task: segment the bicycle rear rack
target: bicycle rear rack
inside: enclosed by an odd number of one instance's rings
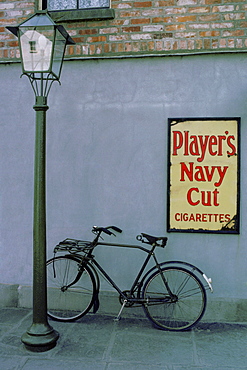
[[[58,252],[62,252],[66,251],[71,253],[82,252],[87,253],[91,248],[92,243],[91,242],[73,239],[68,238],[66,239],[55,246],[54,250],[54,254]]]

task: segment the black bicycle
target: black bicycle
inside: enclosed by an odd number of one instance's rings
[[[139,245],[114,244],[101,241],[103,233],[116,236],[114,232],[122,233],[122,230],[115,226],[103,227],[94,226],[92,231],[96,236],[92,242],[73,239],[66,239],[54,247],[54,257],[47,261],[47,285],[48,315],[55,320],[66,321],[72,321],[80,318],[91,310],[96,313],[99,307],[99,299],[100,281],[98,272],[104,277],[119,294],[121,309],[116,319],[120,319],[121,313],[124,307],[131,307],[141,304],[147,316],[157,328],[165,330],[180,331],[189,329],[201,319],[205,311],[206,305],[206,289],[212,290],[211,280],[198,268],[190,263],[179,261],[168,261],[159,263],[155,254],[155,247],[165,247],[168,238],[151,236],[143,233],[137,236],[137,241],[151,245],[149,249]],[[93,251],[99,246],[134,248],[148,253],[130,289],[122,291],[96,260]],[[153,258],[155,266],[146,272],[147,263]],[[57,251],[65,253],[61,256],[56,256]]]

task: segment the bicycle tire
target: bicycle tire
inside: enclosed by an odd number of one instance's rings
[[[202,317],[206,308],[206,292],[204,287],[200,280],[192,272],[180,267],[166,267],[161,270],[174,297],[171,299],[167,290],[160,272],[158,270],[149,277],[144,286],[142,292],[142,298],[147,301],[142,305],[149,320],[159,329],[174,331],[183,331],[192,328]]]
[[[55,257],[47,261],[47,300],[48,316],[53,319],[60,321],[74,321],[85,315],[90,310],[93,305],[96,291],[96,284],[94,276],[89,267],[85,265],[83,268],[83,272],[78,282],[77,282],[67,289],[63,288],[73,282],[78,273],[79,269],[80,260],[72,256],[58,256],[60,257]]]

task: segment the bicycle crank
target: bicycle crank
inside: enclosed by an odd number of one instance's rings
[[[135,297],[134,293],[133,295],[129,290],[125,290],[127,291],[123,291],[123,294],[127,297],[127,302],[125,302],[126,300],[123,296],[120,295],[119,297],[119,301],[122,306],[125,303],[125,307],[129,307],[133,306],[135,302],[128,301],[128,299],[134,299]]]

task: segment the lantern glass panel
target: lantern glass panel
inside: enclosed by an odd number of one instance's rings
[[[51,68],[52,57],[52,53],[54,34],[54,29],[49,28],[45,27],[19,27],[19,33],[21,49],[23,64],[23,68],[24,72],[49,72]]]
[[[65,50],[66,46],[66,40],[62,34],[60,33],[58,29],[57,28],[56,33],[54,48],[54,51],[52,68],[52,72],[59,78],[61,71],[62,64]]]

